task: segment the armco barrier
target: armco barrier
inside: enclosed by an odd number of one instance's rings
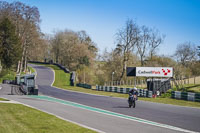
[[[119,93],[128,94],[131,88],[123,88],[108,86],[98,86],[97,84],[96,89],[97,91],[101,91],[112,92]],[[150,91],[143,89],[138,89],[138,96],[141,97],[150,97],[151,99],[152,95],[152,91]]]
[[[59,64],[55,63],[46,62],[32,61],[28,61],[29,63],[33,63],[46,64],[52,64],[57,66],[61,69],[66,73],[70,73],[69,69],[68,69],[65,67]]]
[[[196,93],[186,92],[172,91],[171,94],[171,98],[178,99],[180,99],[189,101],[193,101],[200,102],[200,93]]]
[[[92,88],[92,86],[88,84],[85,84],[79,83],[77,84],[76,85],[76,86],[85,88],[90,89]]]

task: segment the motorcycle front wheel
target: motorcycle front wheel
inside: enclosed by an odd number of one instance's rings
[[[136,104],[134,100],[133,102],[133,108],[137,107],[136,106]]]

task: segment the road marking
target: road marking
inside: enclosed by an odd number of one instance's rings
[[[48,114],[53,115],[60,119],[67,121],[80,126],[85,128],[90,129],[97,132],[102,133],[106,133],[102,131],[88,126],[75,122],[65,118],[59,116],[53,113],[48,112],[37,108],[38,107],[34,107],[30,105],[23,103],[15,101],[13,102],[20,104],[21,104],[28,107],[38,110],[42,112],[44,112]]]
[[[179,131],[190,133],[194,133],[196,132],[192,131],[184,129],[181,128],[168,125],[155,122],[146,120],[144,119],[139,118],[126,115],[122,114],[109,111],[93,107],[88,106],[81,104],[73,102],[68,101],[55,98],[47,96],[32,96],[34,95],[28,97],[36,98],[49,101],[55,102],[71,106],[76,107],[87,110],[100,113],[108,115],[122,118],[138,122],[146,124],[155,126],[169,129]]]
[[[55,72],[52,68],[48,67],[53,71],[54,78],[52,83],[51,84],[52,87],[55,81]]]

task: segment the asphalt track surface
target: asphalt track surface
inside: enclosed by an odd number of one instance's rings
[[[37,73],[37,78],[36,82],[39,86],[39,90],[42,94],[47,95],[61,99],[70,101],[90,106],[114,112],[144,119],[164,124],[170,125],[181,128],[200,132],[200,109],[194,108],[185,107],[170,105],[154,103],[141,101],[137,101],[136,105],[137,104],[135,109],[131,108],[128,108],[127,100],[125,99],[116,98],[101,96],[91,95],[62,90],[50,86],[54,79],[53,72],[51,69],[42,66],[38,66],[32,65],[32,67],[36,69]]]
[[[198,108],[183,107],[179,106],[161,104],[141,101],[137,101],[136,108],[128,108],[127,99],[116,98],[79,93],[55,88],[51,86],[54,79],[54,74],[52,70],[48,68],[41,66],[32,65],[37,71],[37,76],[36,83],[38,86],[40,94],[46,95],[67,101],[96,108],[101,109],[123,115],[155,122],[163,124],[169,125],[183,129],[196,132],[200,132],[200,109]],[[180,130],[173,130],[169,129],[142,123],[128,119],[121,118],[100,113],[92,111],[85,109],[81,109],[76,107],[61,105],[57,103],[46,101],[39,99],[35,100],[34,98],[30,100],[25,103],[26,104],[31,105],[44,111],[58,115],[58,116],[72,121],[93,128],[98,130],[96,131],[111,132],[158,132],[180,132]],[[23,103],[23,98],[20,99],[14,98],[12,99]],[[62,108],[65,112],[56,113],[56,110],[61,112]],[[37,104],[39,100],[40,104]]]

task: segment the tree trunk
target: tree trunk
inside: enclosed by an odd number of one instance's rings
[[[28,71],[27,70],[27,47],[25,50],[25,54],[24,57],[25,55],[24,60],[24,72]]]
[[[23,69],[24,58],[25,56],[26,46],[24,42],[22,55],[20,67],[19,73],[20,75]]]
[[[150,58],[152,61],[153,56],[153,52],[151,50],[150,54]]]
[[[141,55],[141,66],[143,66],[144,65],[143,58]]]
[[[126,70],[126,64],[127,62],[125,58],[124,57],[123,64],[123,69],[120,77],[120,81],[121,81],[123,77]]]
[[[27,56],[25,56],[24,65],[24,72],[26,72],[27,68]]]
[[[20,65],[21,63],[19,59],[17,69],[17,73],[19,73],[20,69]]]

